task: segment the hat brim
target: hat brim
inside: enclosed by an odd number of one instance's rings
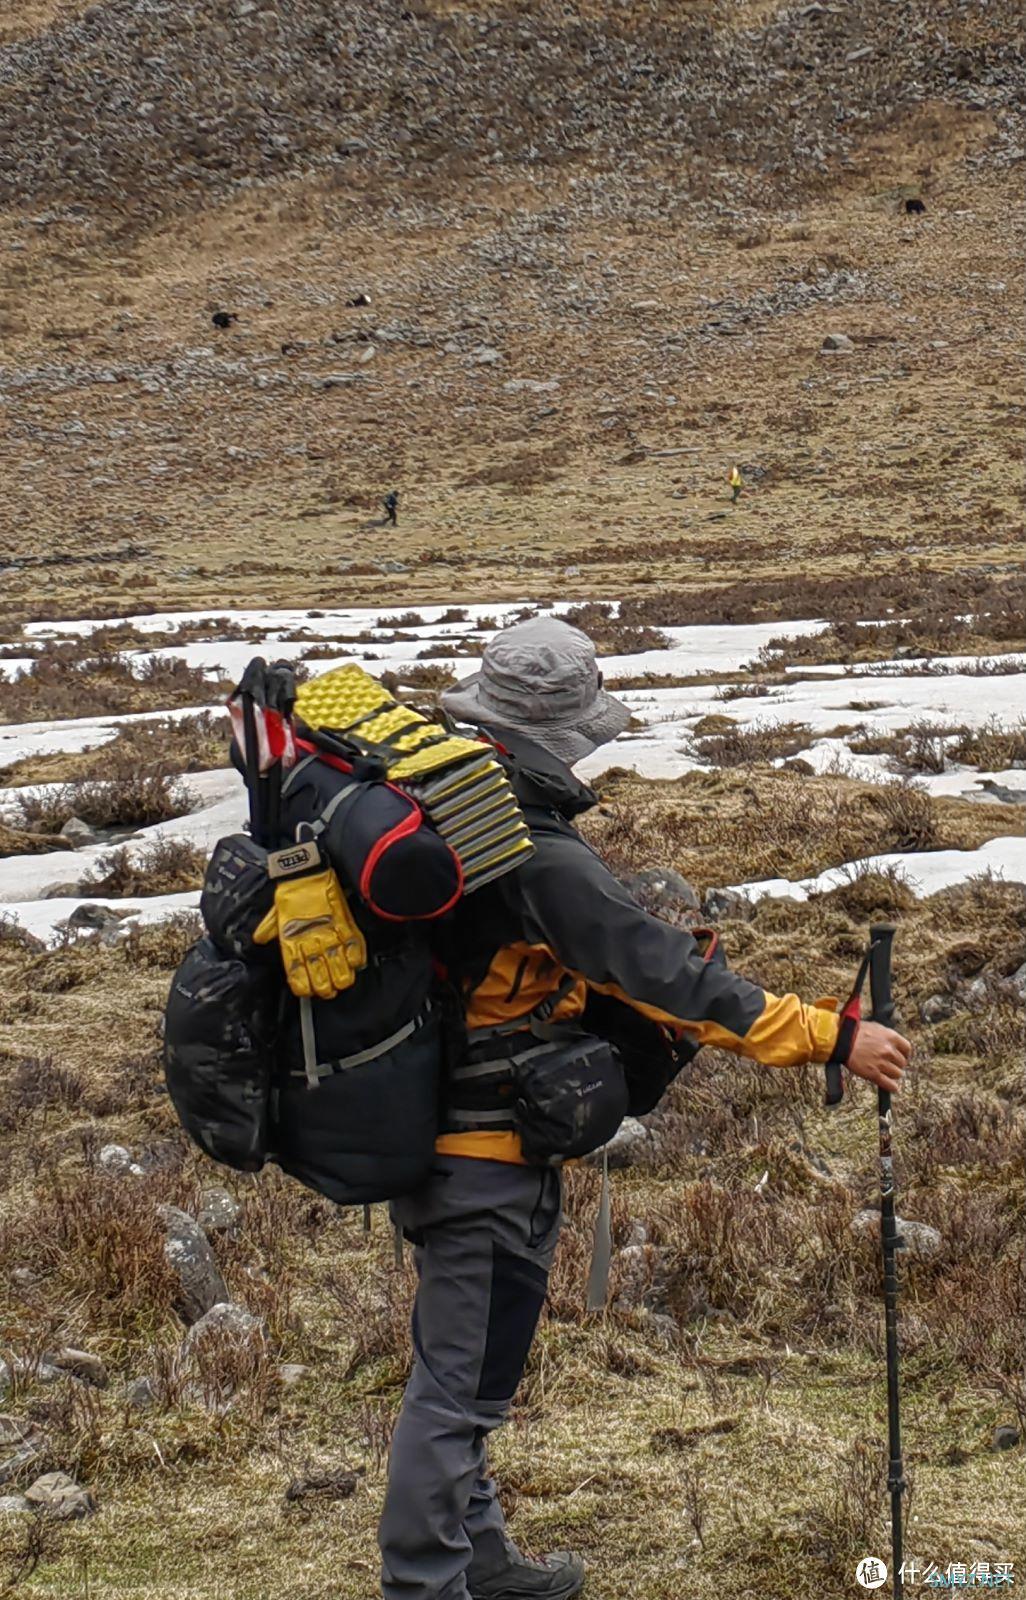
[[[601,689],[587,713],[559,720],[519,719],[482,701],[481,691],[482,675],[479,671],[443,693],[440,698],[444,710],[456,720],[487,726],[507,727],[532,739],[570,766],[617,737],[628,728],[632,715],[628,707]]]

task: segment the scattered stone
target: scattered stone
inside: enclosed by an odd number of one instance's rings
[[[313,1500],[336,1501],[351,1498],[359,1484],[360,1472],[343,1469],[329,1469],[314,1470],[292,1480],[285,1493],[286,1503],[293,1503]]]
[[[341,154],[355,153],[356,149],[367,149],[365,142],[356,138],[342,142],[344,143],[338,147]],[[371,296],[365,292],[361,292],[345,301],[346,306],[353,308],[371,305]]]
[[[127,1387],[124,1394],[125,1403],[135,1409],[146,1410],[153,1408],[157,1402],[157,1393],[154,1381],[150,1376],[142,1376],[132,1381]]]
[[[49,886],[41,893],[41,898],[46,900],[53,899],[63,899],[67,898],[76,899],[80,897],[82,890],[81,880],[61,882]]]
[[[89,1516],[97,1509],[92,1494],[63,1472],[51,1472],[36,1480],[26,1492],[26,1499],[45,1515],[57,1520],[75,1520]]]
[[[1010,975],[1006,981],[1017,993],[1026,1002],[1026,962],[1015,971]]]
[[[178,1279],[180,1290],[177,1308],[186,1324],[197,1324],[212,1308],[229,1300],[228,1291],[206,1235],[196,1220],[177,1207],[164,1204],[159,1213],[167,1231],[166,1256]]]
[[[952,994],[935,993],[920,1003],[919,1012],[921,1020],[927,1024],[933,1024],[950,1018],[957,1010],[957,1001]]]
[[[1016,1448],[1020,1442],[1020,1435],[1018,1429],[1012,1424],[1000,1424],[994,1430],[992,1441],[992,1450],[997,1451],[1003,1451]]]
[[[20,1494],[0,1495],[0,1517],[33,1513],[33,1507],[26,1497]]]
[[[633,1165],[641,1150],[650,1138],[649,1130],[636,1118],[626,1117],[613,1137],[604,1148],[593,1152],[583,1158],[590,1165],[601,1167],[604,1153],[611,1169],[620,1169]]]
[[[469,360],[476,365],[494,365],[503,359],[501,352],[492,346],[479,346],[470,353]]]
[[[216,328],[223,330],[230,328],[238,319],[237,314],[219,310],[214,312],[211,318],[212,325]]]
[[[361,352],[358,358],[361,365],[365,365],[371,362],[376,357],[376,347],[372,344],[368,344]]]
[[[821,353],[851,353],[855,347],[853,342],[848,336],[841,333],[831,333],[826,335],[821,346]]]
[[[680,874],[672,869],[656,868],[647,868],[621,876],[621,882],[648,910],[677,912],[686,911],[701,911],[701,901],[693,886]]]
[[[702,915],[713,923],[724,921],[750,919],[753,908],[751,903],[745,895],[733,889],[724,888],[708,890],[701,904]]]
[[[67,919],[67,925],[69,929],[105,932],[118,927],[129,912],[91,903],[85,903],[76,907]]]
[[[521,378],[507,380],[503,385],[503,390],[508,393],[525,392],[538,394],[556,392],[560,387],[559,380],[538,380]]]
[[[266,1323],[228,1299],[226,1293],[224,1299],[214,1305],[189,1329],[182,1346],[183,1356],[195,1355],[208,1342],[229,1343],[240,1349],[266,1338]]]
[[[352,372],[338,372],[327,376],[322,382],[321,387],[325,390],[348,387],[352,386],[364,381],[363,374]]]
[[[242,1214],[242,1207],[226,1189],[219,1187],[213,1187],[202,1191],[201,1198],[201,1206],[197,1216],[198,1223],[207,1232],[231,1232]]]
[[[1026,806],[1026,790],[1012,788],[999,784],[994,780],[989,778],[976,780],[979,787],[993,800],[1000,803],[1021,806]]]
[[[895,1217],[899,1238],[910,1255],[924,1261],[935,1258],[943,1248],[943,1237],[938,1230],[929,1225],[912,1220]],[[861,1211],[853,1218],[851,1226],[853,1231],[879,1238],[880,1226],[880,1212],[874,1208],[868,1208]]]
[[[305,1378],[312,1370],[309,1366],[299,1363],[286,1363],[279,1366],[277,1370],[279,1379],[283,1387],[287,1389],[293,1388]]]
[[[118,1144],[108,1144],[101,1149],[98,1156],[99,1165],[107,1171],[112,1172],[129,1172],[135,1164],[132,1156],[128,1149]]]
[[[93,844],[97,841],[98,837],[97,831],[82,819],[76,816],[72,816],[64,824],[60,830],[60,836],[70,841],[75,848],[79,848]]]
[[[44,1361],[58,1370],[67,1373],[85,1383],[97,1388],[106,1388],[109,1383],[109,1376],[103,1361],[93,1353],[68,1347],[45,1355]]]

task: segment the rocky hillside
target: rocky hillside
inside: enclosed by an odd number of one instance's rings
[[[875,0],[784,7],[735,1],[567,6],[549,0],[471,5],[439,0],[300,0],[286,8],[252,0],[167,5],[161,0],[111,0],[104,5],[55,4],[49,28],[9,42],[0,56],[0,198],[10,205],[78,206],[126,217],[151,216],[288,174],[323,168],[341,186],[389,204],[442,190],[457,191],[473,175],[516,172],[540,183],[568,166],[580,176],[585,206],[622,217],[664,215],[703,194],[731,206],[802,194],[857,165],[865,133],[894,126],[925,102],[990,115],[996,157],[1013,155],[1024,76],[1019,6],[1008,0],[982,7],[962,0]],[[5,27],[9,35],[38,9],[14,0]]]

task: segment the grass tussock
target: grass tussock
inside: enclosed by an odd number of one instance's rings
[[[188,813],[194,803],[187,785],[155,768],[134,767],[112,778],[83,778],[55,788],[27,789],[17,796],[19,822],[25,831],[55,835],[74,816],[96,829],[141,828],[169,821]]]
[[[91,873],[82,882],[82,893],[109,898],[171,894],[202,888],[207,856],[187,841],[158,838],[137,853],[124,845],[102,856]]]
[[[717,767],[732,767],[768,763],[796,756],[811,745],[813,735],[808,723],[787,722],[752,726],[733,723],[720,729],[698,734],[692,741],[693,753],[702,761]],[[714,718],[705,718],[703,722],[711,722]]]

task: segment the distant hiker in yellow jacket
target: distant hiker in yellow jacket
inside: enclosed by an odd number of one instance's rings
[[[743,478],[739,467],[736,463],[732,468],[729,479],[729,481],[732,491],[732,504],[736,504],[740,497],[743,485]]]

